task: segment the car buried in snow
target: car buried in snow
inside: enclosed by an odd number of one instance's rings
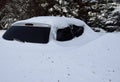
[[[16,22],[11,25],[11,26],[6,32],[3,36],[4,39],[9,40],[17,40],[23,42],[40,43],[47,43],[50,41],[48,40],[55,39],[57,41],[68,41],[76,38],[77,37],[81,37],[84,32],[84,31],[86,27],[84,22],[78,19],[73,18],[61,17],[54,17],[48,16],[44,17],[45,16],[41,17],[34,17],[29,19]]]

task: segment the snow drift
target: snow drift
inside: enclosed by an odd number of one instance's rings
[[[115,33],[111,34],[108,34],[101,37],[82,46],[79,46],[73,47],[70,45],[72,47],[66,47],[55,44],[54,41],[49,41],[51,42],[45,45],[43,44],[23,43],[22,43],[15,41],[13,42],[4,40],[0,37],[0,67],[0,82],[49,82],[98,82],[112,82],[110,81],[116,82],[120,82],[120,77],[119,79],[120,73],[120,59],[120,53],[119,48],[120,50],[120,43],[119,45],[120,39],[118,38],[120,35],[120,33]],[[0,32],[1,37],[4,32]]]

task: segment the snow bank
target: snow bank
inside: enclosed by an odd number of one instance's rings
[[[101,37],[82,46],[70,47],[65,47],[55,44],[54,41],[50,41],[47,45],[40,44],[24,43],[8,41],[2,39],[1,36],[4,32],[3,31],[1,32],[0,30],[0,82],[120,82],[120,77],[119,79],[120,73],[120,50],[119,52],[120,46],[120,37],[120,33],[107,34]]]

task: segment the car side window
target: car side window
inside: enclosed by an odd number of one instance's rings
[[[12,26],[9,30],[8,28],[8,32],[7,30],[6,32],[3,36],[4,39],[9,40],[18,40],[24,42],[40,43],[48,43],[49,41],[49,39],[50,29],[51,31],[50,27],[33,27],[19,26]]]
[[[78,37],[83,34],[84,30],[84,28],[85,27],[81,26],[72,25],[72,29],[73,27],[72,31],[75,37]]]
[[[65,41],[73,39],[74,37],[71,31],[71,28],[70,27],[66,27],[62,29],[58,29],[57,32],[57,40],[60,41]]]
[[[62,29],[58,29],[57,32],[57,40],[60,41],[66,41],[71,40],[75,37],[78,37],[83,34],[84,30],[85,29],[81,26],[71,25]]]

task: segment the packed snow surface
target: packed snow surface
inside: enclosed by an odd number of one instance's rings
[[[52,41],[51,41],[47,44],[41,44],[27,43],[23,43],[15,41],[7,41],[2,39],[2,34],[3,36],[4,31],[0,31],[0,82],[120,82],[120,77],[119,79],[120,73],[120,33],[113,33],[107,34],[93,40],[92,40],[81,46],[77,43],[77,45],[72,44],[68,43],[61,43],[59,46],[59,43]],[[76,42],[80,40],[82,38],[79,38]],[[74,40],[70,41],[72,42],[73,41],[74,43]],[[64,46],[62,45],[61,44],[64,44]],[[86,38],[88,38],[87,35]]]

